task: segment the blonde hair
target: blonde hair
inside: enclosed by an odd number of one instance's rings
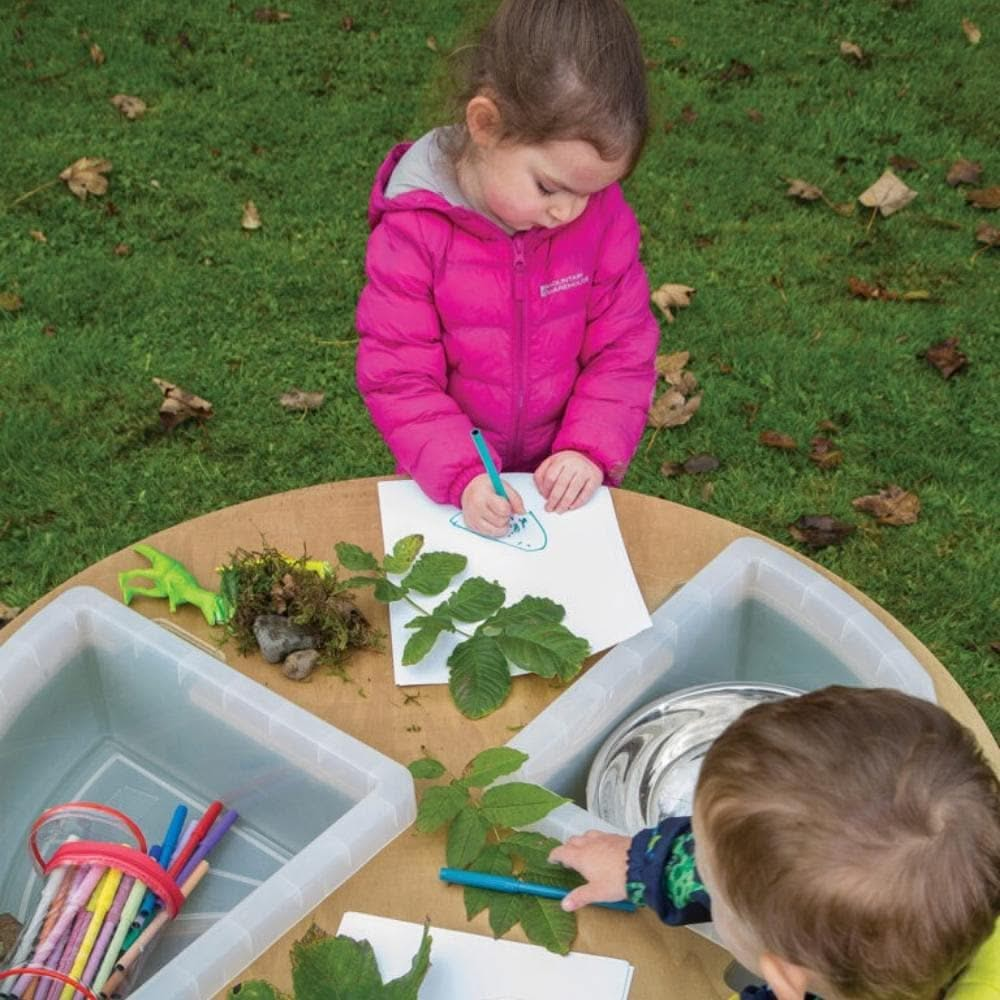
[[[649,126],[649,106],[644,64],[637,30],[622,0],[504,0],[480,35],[478,42],[455,51],[459,81],[453,109],[456,119],[463,123],[465,105],[476,95],[490,96],[500,111],[500,139],[523,144],[534,144],[559,140],[583,140],[594,146],[602,160],[613,161],[627,156],[629,173],[639,158]],[[462,156],[469,142],[465,124],[460,124],[446,141],[446,151],[456,160]]]
[[[948,983],[989,935],[1000,910],[1000,786],[971,734],[937,706],[892,690],[831,687],[799,697],[748,710],[719,737],[706,756],[696,792],[696,808],[710,849],[719,891],[767,951],[814,971],[843,997],[871,1000],[924,1000]]]

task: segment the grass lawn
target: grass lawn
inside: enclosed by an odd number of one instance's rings
[[[268,17],[248,2],[8,0],[0,18],[0,602],[23,606],[94,561],[158,529],[238,501],[323,481],[391,472],[393,465],[354,388],[353,309],[362,283],[366,201],[373,173],[390,145],[440,122],[434,81],[469,6],[456,0],[287,0]],[[858,525],[853,536],[813,557],[872,596],[927,644],[962,684],[995,732],[1000,732],[1000,613],[998,376],[1000,372],[1000,248],[975,255],[977,224],[1000,225],[998,213],[972,207],[944,178],[959,157],[982,164],[981,188],[1000,184],[1000,17],[992,0],[710,0],[633,0],[649,61],[657,119],[644,159],[625,187],[645,230],[644,258],[653,286],[672,281],[698,288],[693,303],[662,329],[664,351],[686,350],[704,393],[701,408],[685,426],[646,435],[624,485],[700,508],[790,543],[788,525],[804,514],[829,514]],[[882,526],[850,504],[889,483],[917,493],[923,506],[916,525]],[[159,431],[157,375],[213,402],[212,421]],[[83,155],[112,161],[108,194],[79,201],[59,181],[11,205]],[[894,158],[917,199],[895,215],[873,219],[856,201]],[[918,354],[953,336],[970,364],[948,380]],[[832,204],[854,203],[853,216],[787,198],[785,177],[819,184]],[[842,464],[822,471],[807,456],[821,421],[832,421]],[[293,386],[327,393],[324,407],[305,416],[284,413],[277,398]],[[666,478],[660,468],[700,452],[721,460],[715,473]],[[850,276],[895,292],[927,292],[925,300],[862,300],[849,295]],[[149,109],[130,122],[109,101],[118,93],[140,96]],[[763,429],[791,434],[798,450],[782,452],[757,443]],[[239,223],[247,200],[257,205],[264,226],[249,233]],[[965,17],[982,31],[977,45],[962,30]],[[840,54],[844,40],[860,46],[860,55]]]

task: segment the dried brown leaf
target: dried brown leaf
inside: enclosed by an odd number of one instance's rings
[[[992,226],[985,222],[981,222],[976,230],[976,237],[977,241],[983,243],[988,247],[1000,247],[1000,228]]]
[[[438,52],[438,43],[436,38],[433,34],[426,37],[426,44],[427,48],[434,52]]]
[[[686,351],[680,351],[669,354],[662,354],[657,356],[655,363],[657,373],[665,378],[670,373],[680,372],[688,363],[690,356],[690,352]]]
[[[786,192],[786,196],[796,198],[802,201],[814,201],[823,199],[824,195],[822,189],[817,186],[800,179],[786,179],[790,186]]]
[[[795,440],[791,435],[773,430],[765,430],[760,432],[758,439],[760,443],[766,446],[778,449],[789,450],[794,450],[798,447]]]
[[[0,601],[0,628],[10,623],[23,610],[19,607],[15,607],[9,606]]]
[[[828,419],[824,419],[817,424],[817,429],[825,432],[834,434],[839,433],[841,427],[833,421]]]
[[[917,196],[917,192],[911,189],[890,170],[886,170],[876,182],[858,196],[858,200],[867,207],[876,208],[885,218],[908,205]]]
[[[9,312],[16,312],[23,307],[23,299],[18,295],[12,292],[0,292],[0,311]]]
[[[121,242],[115,245],[113,252],[117,257],[126,257],[132,254],[132,249],[130,245],[123,242]]]
[[[788,527],[790,534],[798,541],[814,549],[818,549],[835,544],[840,544],[855,531],[855,526],[828,515],[802,515],[799,519]]]
[[[262,228],[262,222],[257,208],[254,202],[250,200],[243,205],[243,209],[241,222],[241,226],[244,230],[251,231]]]
[[[321,407],[325,399],[325,392],[308,392],[294,387],[280,397],[280,405],[289,411],[312,411]]]
[[[967,18],[963,18],[961,23],[962,29],[971,45],[977,45],[981,40],[982,35],[980,30],[976,24]]]
[[[746,80],[752,77],[754,71],[752,67],[735,59],[731,59],[728,67],[719,73],[719,80],[724,83],[742,80]]]
[[[909,172],[919,169],[920,163],[914,159],[895,154],[889,157],[889,163],[894,169],[900,172]]]
[[[36,242],[44,244],[48,242],[44,232],[39,230],[29,230],[29,234]]]
[[[165,397],[159,411],[162,429],[168,432],[181,423],[192,418],[202,423],[213,415],[213,405],[206,400],[164,380],[154,377],[153,381],[160,389]]]
[[[839,466],[843,460],[843,453],[837,449],[834,443],[830,439],[822,437],[812,437],[810,445],[809,459],[821,469],[831,469]]]
[[[661,465],[660,470],[661,474],[665,477],[673,477],[678,476],[684,473],[683,464],[666,461]]]
[[[764,120],[764,115],[757,108],[746,108],[746,114],[749,119],[756,124],[761,124]]]
[[[855,43],[846,40],[842,40],[839,45],[839,51],[841,55],[846,58],[852,58],[859,64],[865,64],[867,61],[867,57],[863,50]]]
[[[291,19],[292,15],[287,12],[278,10],[268,7],[263,7],[255,9],[253,16],[256,21],[263,23],[278,23],[287,21]]]
[[[106,60],[105,54],[101,48],[97,43],[92,43],[89,50],[91,61],[97,66],[103,65]]]
[[[898,292],[891,291],[879,284],[872,284],[854,276],[849,276],[848,283],[850,292],[854,297],[866,299],[891,300],[897,300],[901,297]]]
[[[878,523],[897,526],[916,523],[921,506],[918,496],[892,484],[875,494],[852,499],[852,506],[857,510],[871,514]]]
[[[944,378],[948,378],[968,365],[968,357],[958,349],[959,337],[950,337],[929,347],[923,355],[928,362],[939,370]]]
[[[1000,208],[1000,186],[993,186],[988,188],[971,190],[965,193],[967,202],[979,208],[990,210],[994,210]]]
[[[963,184],[969,184],[973,185],[979,183],[983,168],[979,162],[964,159],[960,159],[952,165],[947,174],[946,179],[947,184],[953,187]]]
[[[99,158],[82,157],[66,168],[59,174],[59,178],[65,182],[72,193],[80,199],[85,200],[88,194],[103,195],[108,189],[108,179],[104,175],[112,170],[112,165],[110,161]]]
[[[709,454],[705,453],[701,453],[692,456],[685,460],[683,464],[683,469],[685,473],[693,475],[708,473],[717,470],[721,464],[720,460]]]
[[[688,422],[700,406],[703,394],[699,393],[687,400],[682,393],[674,389],[670,389],[656,400],[651,408],[648,419],[648,425],[655,428],[668,428],[682,425]]]
[[[669,324],[675,320],[671,310],[689,306],[696,289],[685,285],[666,283],[657,288],[651,295],[652,301],[662,310]]]
[[[130,120],[135,120],[142,117],[147,109],[147,105],[139,98],[134,96],[123,94],[116,94],[109,100],[119,111],[123,115]]]

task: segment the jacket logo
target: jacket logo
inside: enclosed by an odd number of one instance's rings
[[[541,297],[545,297],[574,288],[589,282],[589,277],[581,272],[560,278],[548,283],[540,285],[539,292]]]

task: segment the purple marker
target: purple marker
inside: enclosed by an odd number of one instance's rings
[[[120,919],[127,898],[135,881],[134,877],[125,875],[121,880],[111,905],[106,915],[83,974],[81,982],[86,985],[91,983],[100,965],[101,960]]]
[[[64,944],[57,964],[51,958],[47,966],[67,975],[72,967],[92,915],[90,911],[84,909],[78,913],[72,927],[64,937]],[[61,992],[65,984],[54,980],[50,980],[43,984],[36,994],[35,1000],[47,1000],[55,989],[54,1000]]]
[[[234,810],[229,810],[218,818],[182,870],[177,879],[178,885],[184,885],[196,867],[210,852],[219,842],[240,815]]]

